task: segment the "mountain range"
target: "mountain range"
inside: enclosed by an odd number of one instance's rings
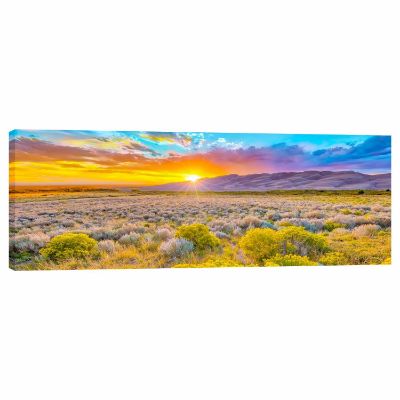
[[[391,173],[371,175],[352,171],[305,171],[299,172],[259,173],[260,174],[241,175],[233,174],[209,178],[204,178],[200,179],[195,182],[180,182],[151,186],[141,187],[140,190],[169,191],[215,191],[219,192],[228,191],[253,191],[317,189],[320,190],[344,190],[367,189],[385,190],[391,188]]]

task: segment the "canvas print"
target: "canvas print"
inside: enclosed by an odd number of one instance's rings
[[[275,267],[294,266],[377,265],[390,264],[391,250],[391,137],[378,135],[278,134],[125,131],[15,130],[9,133],[10,155],[10,230],[9,246],[10,268],[17,270],[179,268],[218,267]]]

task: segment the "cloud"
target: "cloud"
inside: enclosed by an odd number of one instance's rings
[[[140,154],[147,153],[153,156],[160,156],[161,154],[150,148],[141,143],[130,140],[130,142],[122,145],[122,149],[133,153],[137,152]]]
[[[337,161],[340,160],[360,159],[368,157],[386,156],[390,156],[391,152],[391,138],[388,136],[374,136],[367,139],[363,142],[357,145],[351,144],[347,148],[343,147],[336,147],[325,149],[315,150],[312,155],[317,157],[321,157],[321,159],[333,160]]]
[[[355,157],[359,158],[377,156],[383,156],[385,155],[390,156],[391,152],[391,136],[373,136],[362,143],[356,146],[351,147],[350,155],[354,158]]]
[[[278,171],[283,169],[288,170],[296,170],[301,163],[307,158],[303,149],[297,145],[293,145],[289,146],[284,143],[280,143],[269,147],[256,147],[252,146],[247,148],[228,148],[218,147],[213,149],[204,155],[209,161],[217,163],[221,163],[231,171],[239,170],[243,174],[247,173],[270,172]]]
[[[227,141],[225,138],[221,137],[213,141],[208,142],[206,145],[207,148],[212,149],[220,148],[234,150],[242,148],[246,148],[243,142],[235,142]]]
[[[160,132],[144,132],[140,133],[140,137],[153,142],[160,144],[175,144],[184,147],[189,147],[193,142],[193,137],[189,134],[182,133]]]
[[[269,146],[259,147],[251,146],[247,148],[227,148],[223,146],[214,146],[205,152],[181,155],[173,154],[173,162],[188,165],[206,161],[209,165],[219,166],[229,173],[247,174],[252,173],[311,170],[355,170],[372,172],[390,170],[391,159],[391,142],[389,137],[376,136],[372,137],[357,145],[352,145],[348,147],[335,147],[311,151],[306,150],[300,145],[289,145],[285,143],[279,143]]]
[[[346,167],[346,169],[382,170],[386,169],[389,170],[391,165],[391,136],[374,136],[358,144],[351,144],[347,147],[336,147],[317,150],[312,153],[312,157],[313,163],[317,166],[334,169],[342,167]]]
[[[146,161],[146,156],[141,153],[139,154],[133,151],[122,153],[88,147],[88,148],[73,146],[69,146],[57,144],[33,138],[21,137],[10,141],[10,160],[22,162],[43,162],[60,161],[91,162],[104,165],[115,165],[123,163],[139,163]]]
[[[112,136],[108,138],[106,137],[94,136],[82,138],[83,137],[62,137],[55,143],[62,145],[70,146],[93,149],[109,150],[110,151],[122,153],[141,153],[153,156],[161,155],[153,149],[138,141],[128,137],[119,135],[117,136]]]

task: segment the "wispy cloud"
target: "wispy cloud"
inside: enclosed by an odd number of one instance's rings
[[[193,137],[189,134],[183,133],[161,132],[140,132],[140,137],[158,144],[175,144],[184,147],[189,147],[193,141]]]
[[[10,141],[10,160],[21,162],[39,162],[64,161],[85,161],[100,164],[110,165],[131,162],[143,162],[146,158],[142,150],[139,154],[135,151],[117,152],[99,148],[85,147],[57,144],[33,138],[27,138],[21,137]],[[136,146],[134,143],[130,145]],[[147,149],[144,153],[148,152]]]

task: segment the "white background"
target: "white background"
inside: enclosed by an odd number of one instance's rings
[[[0,398],[5,400],[200,399],[335,399],[371,399],[388,400],[400,398],[399,257],[399,214],[395,204],[393,211],[393,267],[338,267],[267,269],[154,270],[67,272],[15,272],[8,270],[7,251],[8,230],[7,132],[14,128],[309,133],[393,134],[394,203],[398,205],[399,66],[399,16],[396,1],[159,1],[27,1],[9,0],[0,2],[1,79],[0,84],[1,163],[0,368]]]

